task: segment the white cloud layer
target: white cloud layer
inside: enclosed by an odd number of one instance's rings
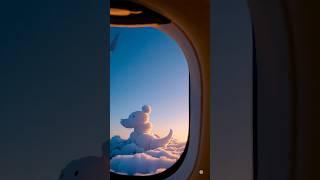
[[[123,140],[118,136],[114,136],[110,142],[111,153],[110,166],[111,171],[119,174],[130,175],[143,176],[161,173],[172,166],[180,157],[183,152],[185,147],[185,143],[181,143],[176,140],[172,140],[166,147],[160,147],[156,149],[145,151],[129,141]]]

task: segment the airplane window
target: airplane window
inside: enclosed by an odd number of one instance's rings
[[[148,27],[133,28],[117,27],[112,27],[110,34],[110,160],[110,170],[113,174],[129,176],[150,176],[162,173],[171,168],[178,160],[182,158],[187,144],[189,133],[189,71],[187,62],[183,53],[178,44],[170,37],[159,30]]]

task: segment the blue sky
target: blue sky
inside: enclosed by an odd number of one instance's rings
[[[189,120],[189,74],[187,62],[182,51],[176,42],[163,32],[152,28],[112,28],[111,29],[111,41],[116,34],[120,33],[119,39],[116,48],[111,55],[110,70],[110,81],[111,85],[110,96],[110,118],[111,136],[118,135],[126,139],[132,130],[126,129],[120,125],[120,119],[126,118],[134,111],[141,110],[142,105],[147,104],[152,106],[151,121],[154,127],[154,133],[164,136],[168,133],[170,128],[173,129],[176,138],[182,141],[186,141],[188,132]]]

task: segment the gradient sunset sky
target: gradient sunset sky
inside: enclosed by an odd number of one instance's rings
[[[143,105],[147,104],[152,106],[151,122],[153,123],[153,132],[161,136],[166,136],[171,128],[174,132],[174,137],[181,141],[187,141],[189,122],[189,74],[187,62],[182,51],[176,42],[163,32],[152,28],[112,28],[111,29],[111,41],[119,32],[120,34],[116,49],[111,53],[110,72],[110,81],[111,85],[110,94],[110,136],[119,135],[126,140],[133,129],[127,129],[120,125],[120,119],[126,118],[133,112],[141,109]]]

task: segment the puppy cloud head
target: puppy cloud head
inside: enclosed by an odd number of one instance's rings
[[[125,127],[126,128],[133,128],[138,129],[147,130],[151,128],[150,117],[151,112],[152,110],[150,105],[145,105],[142,107],[142,111],[136,111],[130,114],[128,118],[126,119],[121,119],[121,125]]]
[[[142,107],[142,111],[145,113],[150,114],[152,110],[151,106],[149,105],[145,105]]]

